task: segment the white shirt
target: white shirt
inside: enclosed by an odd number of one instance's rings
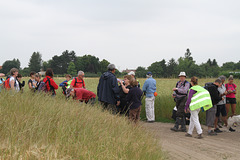
[[[12,76],[11,76],[9,81],[9,85],[11,85],[11,81],[13,80],[15,84],[15,86],[14,87],[17,92],[21,90],[20,89],[18,81]]]

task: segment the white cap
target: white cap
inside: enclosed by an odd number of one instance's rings
[[[134,75],[135,77],[135,72],[132,71],[127,74],[129,75]]]
[[[180,72],[179,77],[182,76],[183,76],[187,77],[185,72]]]

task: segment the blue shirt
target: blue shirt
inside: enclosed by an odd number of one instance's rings
[[[1,85],[4,81],[3,77],[1,81],[1,79],[0,77],[0,83]],[[0,86],[0,90],[1,92],[1,88],[4,86]]]
[[[153,97],[155,92],[156,92],[156,80],[151,77],[147,79],[144,84],[142,89],[144,93],[145,91],[146,93],[146,97]]]

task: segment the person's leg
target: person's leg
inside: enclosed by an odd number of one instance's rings
[[[152,100],[151,104],[152,103],[151,108],[152,114],[151,112],[152,117],[152,121],[155,121],[155,114],[154,109],[155,101],[155,97],[153,95]]]
[[[214,124],[216,113],[216,105],[213,106],[213,107],[208,110],[207,109],[206,116],[206,124],[208,127],[208,134],[211,135],[218,135],[212,130],[214,126]]]
[[[226,105],[226,110],[227,116],[228,118],[228,114],[230,109],[230,104],[228,102]]]
[[[140,120],[140,118],[141,106],[138,108],[137,107],[136,116],[135,123],[137,124]]]
[[[236,104],[231,104],[231,109],[233,117],[235,114],[236,116]]]
[[[217,105],[216,117],[214,123],[214,128],[217,129],[218,127],[218,122],[220,114],[221,109],[221,105]]]
[[[202,134],[202,130],[199,120],[199,115],[200,109],[197,109],[196,111],[197,113],[195,117],[194,122],[197,132],[199,135]]]
[[[180,118],[181,122],[180,121],[181,127],[181,131],[186,132],[186,126],[185,113],[184,108],[185,110],[185,106],[187,99],[187,97],[184,97],[181,101],[178,108],[179,108],[177,114]]]
[[[151,118],[150,113],[150,107],[151,103],[150,98],[146,97],[145,101],[145,105],[146,115],[147,121],[150,121]]]
[[[194,129],[195,123],[194,125],[194,121],[196,114],[196,110],[194,111],[190,111],[191,115],[190,118],[190,122],[189,126],[188,131],[187,133],[191,135],[192,135]]]

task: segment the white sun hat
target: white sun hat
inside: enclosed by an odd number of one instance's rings
[[[135,72],[132,71],[127,74],[129,75],[134,75],[135,77]]]
[[[181,76],[187,77],[185,72],[180,72],[179,76],[178,74],[179,78]]]

